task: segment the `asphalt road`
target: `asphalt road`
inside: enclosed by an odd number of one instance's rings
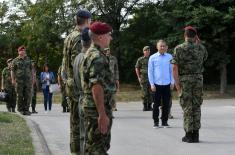
[[[153,112],[143,112],[141,102],[118,103],[118,111],[114,113],[115,117],[112,130],[112,135],[111,148],[108,153],[111,155],[212,155],[231,155],[235,154],[235,99],[221,99],[219,100],[205,100],[202,107],[202,127],[200,131],[200,143],[195,143],[191,144],[182,142],[181,139],[184,135],[182,117],[182,110],[177,101],[173,101],[172,113],[175,119],[170,119],[168,123],[172,128],[163,128],[153,129],[153,122],[151,118]],[[45,113],[41,103],[37,107],[38,114],[25,117],[28,121],[32,130],[32,134],[37,150],[37,155],[45,154],[42,150],[49,149],[46,151],[53,155],[70,155],[69,146],[69,113],[62,113],[62,108],[58,104],[53,106],[51,112]],[[0,107],[1,111],[6,111],[5,107],[1,105]]]

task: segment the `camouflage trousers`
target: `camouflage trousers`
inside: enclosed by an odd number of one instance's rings
[[[84,155],[85,154],[84,149],[85,151],[85,133],[84,118],[84,112],[82,106],[83,95],[81,94],[80,93],[79,100],[79,104],[78,102],[79,110],[79,119],[80,135],[80,155]]]
[[[61,106],[64,107],[69,108],[68,105],[67,99],[66,98],[66,94],[64,90],[62,90],[61,93]]]
[[[106,112],[110,120],[110,125],[108,131],[108,133],[104,135],[100,133],[99,129],[98,128],[98,114],[96,109],[95,107],[93,108],[84,108],[84,117],[85,135],[85,155],[108,155],[107,152],[108,151],[110,147],[111,137],[112,117],[112,112],[111,108],[107,111]]]
[[[71,109],[70,110],[70,148],[72,153],[75,153],[80,154],[80,135],[79,116],[78,101],[74,100],[75,99],[70,98]]]
[[[15,86],[17,98],[17,109],[20,113],[21,112],[29,111],[30,103],[31,103],[32,87],[30,83],[16,83],[16,88]]]
[[[35,109],[36,105],[37,91],[37,87],[38,86],[34,85],[32,91],[32,98],[31,105],[32,109],[36,110]]]
[[[11,109],[9,110],[15,109],[16,105],[16,93],[14,87],[10,87],[12,88],[6,88],[6,92],[8,93],[9,97],[9,99],[6,103],[6,105],[7,109]]]
[[[114,93],[111,98],[111,99],[110,103],[113,110],[117,109],[116,108],[116,94]]]
[[[151,105],[153,101],[152,96],[150,89],[150,84],[147,82],[142,83],[140,84],[142,93],[143,105],[148,107],[151,106]]]
[[[193,80],[181,81],[182,91],[181,95],[180,96],[180,104],[183,110],[184,124],[184,130],[187,132],[191,132],[194,130],[199,130],[201,126],[200,119],[201,121],[201,105],[203,101],[203,97],[202,99],[203,93],[203,80],[201,79],[196,79],[198,80]]]

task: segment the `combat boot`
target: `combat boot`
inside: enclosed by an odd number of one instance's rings
[[[35,110],[36,109],[32,107],[32,113],[36,114],[39,113]]]
[[[11,108],[7,108],[8,112],[11,112]]]
[[[185,136],[182,138],[183,143],[184,142],[191,143],[193,142],[192,136],[192,132],[186,132]]]
[[[148,111],[147,105],[148,104],[144,103],[143,111]]]
[[[12,112],[15,113],[16,113],[15,110],[15,108],[12,108]]]
[[[192,139],[194,143],[198,143],[199,141],[199,130],[193,130],[193,134]]]
[[[67,112],[66,111],[66,107],[64,106],[63,106],[63,113]]]
[[[31,115],[31,112],[29,111],[25,111],[24,110],[23,115],[29,115],[27,116]]]

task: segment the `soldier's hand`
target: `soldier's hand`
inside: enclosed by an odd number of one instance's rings
[[[181,93],[181,89],[180,84],[176,83],[175,86],[177,91],[180,96]]]
[[[151,85],[151,90],[152,92],[156,92],[156,88],[155,85]]]
[[[116,85],[118,93],[119,92],[120,84],[119,85],[119,80],[116,80]]]
[[[140,77],[139,76],[138,80],[140,84],[141,82],[142,81]]]
[[[104,135],[107,134],[109,127],[110,120],[109,119],[107,115],[105,114],[106,115],[99,116],[98,119],[98,127],[102,135],[103,133]]]

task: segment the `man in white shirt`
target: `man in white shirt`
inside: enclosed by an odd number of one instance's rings
[[[168,48],[166,43],[164,40],[160,40],[157,42],[157,46],[158,52],[150,56],[148,64],[148,76],[151,87],[152,92],[154,92],[154,99],[153,112],[154,128],[160,127],[159,126],[159,107],[162,102],[162,114],[161,118],[163,127],[169,127],[168,123],[169,103],[171,94],[170,92],[170,88],[173,88],[174,84],[174,81],[172,73],[172,66],[170,62],[172,58],[171,54],[167,53],[166,53]]]

